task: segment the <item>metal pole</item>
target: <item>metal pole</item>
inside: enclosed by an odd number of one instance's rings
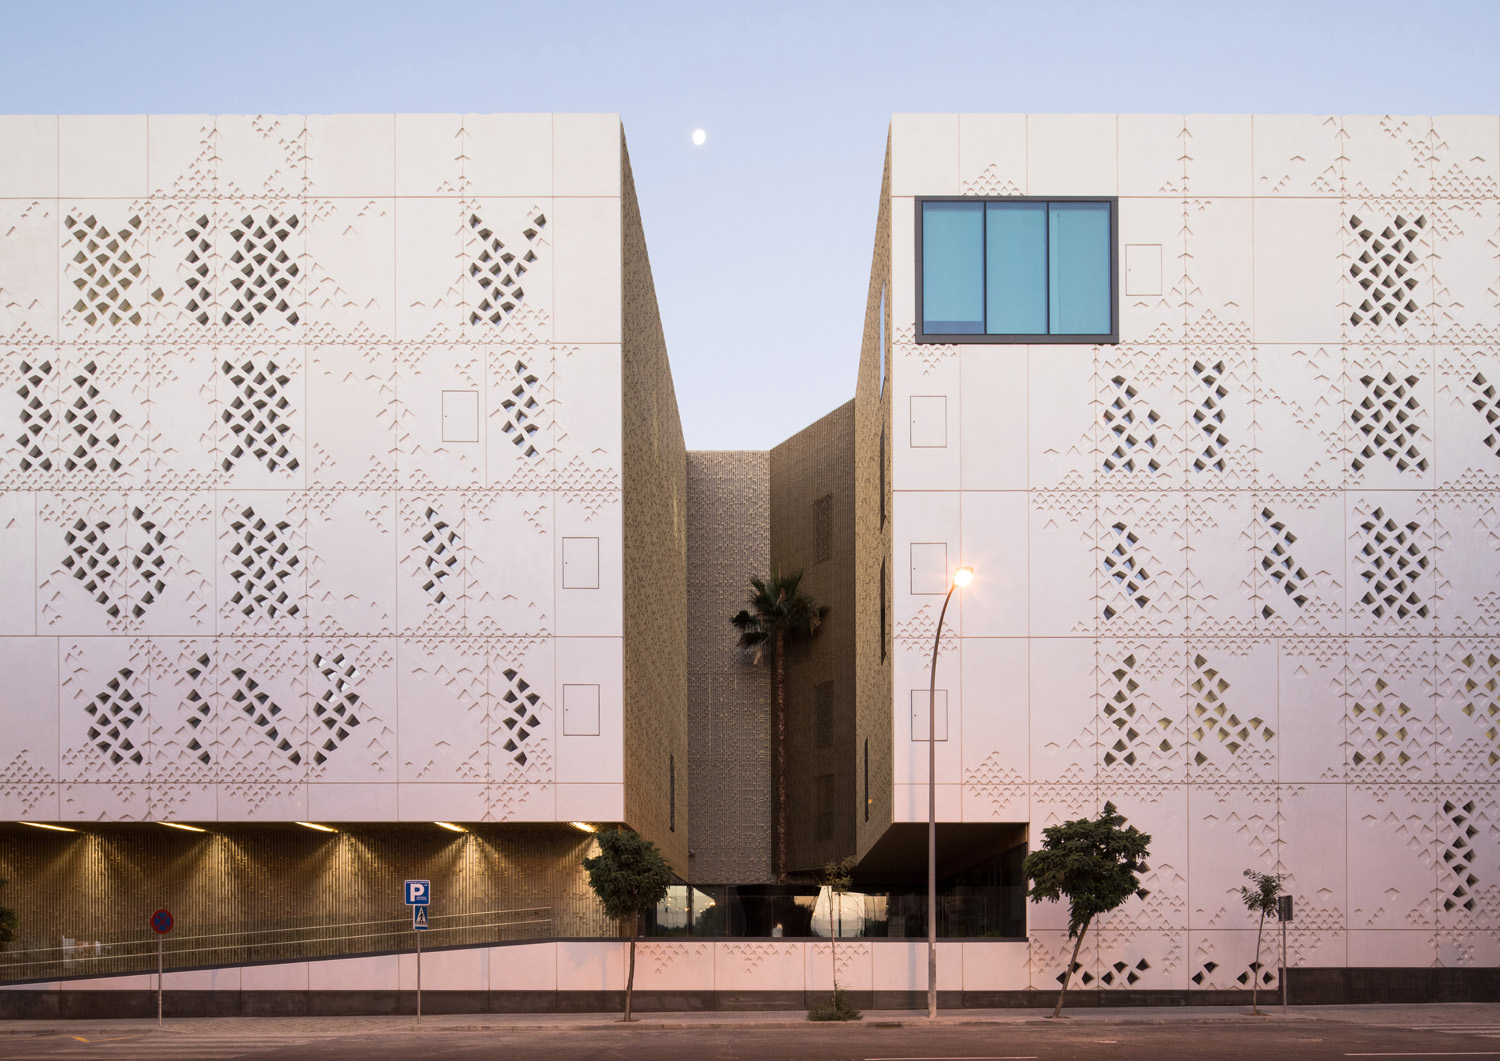
[[[1288,998],[1287,971],[1287,921],[1282,918],[1281,923],[1281,964],[1280,981],[1283,1016],[1287,1016]]]
[[[941,633],[948,605],[957,583],[951,585],[942,606],[935,636],[930,676],[929,699],[929,793],[928,850],[928,1017],[933,1020],[937,1015],[937,969],[936,946],[937,924],[936,891],[936,867],[935,744],[935,681]]]
[[[162,1026],[163,1012],[163,937],[159,932],[157,936],[158,946],[158,1026]]]
[[[416,1015],[419,1019],[421,1015],[421,946],[422,932],[417,930],[416,935]]]

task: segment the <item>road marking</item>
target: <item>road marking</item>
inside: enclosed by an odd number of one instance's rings
[[[1036,1055],[992,1055],[970,1056],[944,1056],[901,1057],[867,1058],[863,1061],[1037,1061]]]
[[[1495,1057],[1500,1056],[1500,1051],[1491,1051],[1489,1052],[1391,1052],[1347,1053],[1342,1056],[1349,1057],[1447,1057],[1470,1056],[1486,1056]]]

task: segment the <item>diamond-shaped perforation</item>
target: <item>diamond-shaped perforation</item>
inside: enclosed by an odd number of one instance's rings
[[[541,458],[541,454],[534,446],[534,436],[540,428],[536,422],[541,406],[537,398],[538,379],[523,362],[518,360],[514,366],[515,383],[510,394],[501,404],[507,416],[501,429],[525,458],[536,460]]]
[[[265,465],[270,471],[296,471],[301,464],[289,448],[291,404],[286,395],[292,379],[270,358],[248,358],[237,362],[223,361],[220,371],[235,389],[234,395],[226,404],[220,416],[235,437],[234,445],[222,462],[223,470],[229,471],[248,454]]]
[[[1363,443],[1351,459],[1352,468],[1357,472],[1377,456],[1384,457],[1402,471],[1427,471],[1428,462],[1416,445],[1420,432],[1421,407],[1413,391],[1421,381],[1414,375],[1400,377],[1387,371],[1383,376],[1364,375],[1359,380],[1365,393],[1350,412],[1352,423],[1363,436]]]
[[[122,417],[109,403],[96,384],[97,364],[90,359],[68,381],[63,411],[64,449],[63,468],[68,471],[86,470],[91,472],[105,470],[118,473],[122,466],[117,455],[122,447],[118,430]]]
[[[299,219],[294,213],[279,218],[272,212],[259,216],[248,214],[229,228],[235,247],[228,260],[229,270],[230,302],[222,315],[222,323],[253,325],[274,310],[289,324],[297,325],[299,318],[295,307],[293,283],[301,270],[293,256],[287,252],[286,245],[299,226]]]
[[[1211,665],[1204,655],[1197,652],[1190,663],[1190,711],[1195,723],[1192,733],[1193,743],[1201,745],[1213,737],[1233,756],[1237,756],[1251,740],[1270,741],[1275,733],[1259,716],[1242,720],[1225,702],[1231,684]],[[1195,765],[1203,766],[1209,758],[1199,749],[1194,756]]]
[[[422,536],[424,549],[423,564],[428,576],[422,587],[437,602],[442,603],[448,599],[446,588],[447,581],[461,571],[461,539],[454,529],[441,516],[434,507],[428,506],[423,514],[427,527]]]
[[[1415,522],[1399,524],[1377,507],[1359,527],[1367,540],[1359,552],[1364,564],[1361,575],[1368,588],[1360,599],[1377,619],[1392,616],[1402,618],[1429,617],[1429,607],[1415,589],[1417,581],[1427,569],[1429,561],[1417,542],[1420,525]]]
[[[1368,224],[1357,216],[1350,216],[1349,227],[1361,245],[1349,268],[1349,275],[1363,290],[1364,296],[1351,314],[1349,323],[1379,325],[1387,321],[1403,327],[1419,310],[1414,296],[1418,283],[1416,274],[1418,259],[1415,250],[1416,241],[1427,224],[1426,216],[1420,215],[1410,221],[1398,214],[1391,223],[1381,228],[1378,223]]]
[[[480,296],[469,317],[469,324],[490,323],[499,325],[517,309],[525,296],[521,281],[529,266],[538,260],[533,248],[548,220],[538,210],[529,216],[518,240],[509,247],[491,227],[487,226],[478,213],[470,213],[469,224],[472,234],[478,241],[478,248],[469,267],[469,275],[479,284]]]
[[[112,525],[107,521],[89,521],[80,517],[64,531],[64,541],[68,551],[62,562],[63,566],[113,618],[120,618],[122,602],[111,598],[109,582],[121,571],[121,556],[108,544],[107,537]]]
[[[1172,719],[1163,715],[1142,688],[1135,674],[1139,662],[1133,653],[1122,658],[1119,666],[1111,671],[1106,689],[1107,696],[1102,709],[1105,720],[1116,730],[1115,738],[1103,754],[1104,765],[1120,764],[1135,766],[1159,753],[1168,753],[1174,749],[1171,739]]]
[[[1443,885],[1446,894],[1443,901],[1445,912],[1460,908],[1473,913],[1475,907],[1473,892],[1479,880],[1475,873],[1474,863],[1476,855],[1474,843],[1480,832],[1474,821],[1475,803],[1471,800],[1460,802],[1445,799],[1442,810],[1446,825],[1441,861],[1449,877]]]
[[[131,513],[134,529],[130,554],[130,565],[137,578],[139,588],[132,601],[131,612],[133,617],[140,618],[148,607],[165,591],[166,555],[167,537],[140,507],[134,507]]]
[[[302,760],[301,752],[291,742],[278,726],[281,709],[248,673],[244,668],[233,668],[232,674],[238,684],[228,698],[254,726],[293,764],[300,764]]]
[[[1224,452],[1229,442],[1224,430],[1225,414],[1223,403],[1229,393],[1223,382],[1225,367],[1223,361],[1207,362],[1194,360],[1192,372],[1204,390],[1202,396],[1192,415],[1193,422],[1203,437],[1203,448],[1193,461],[1193,470],[1201,472],[1212,471],[1225,472]]]
[[[300,615],[300,603],[288,591],[288,584],[295,576],[300,560],[290,538],[290,525],[285,522],[269,523],[247,505],[230,524],[237,537],[231,549],[231,574],[237,585],[230,603],[248,617],[258,613],[271,618]]]
[[[510,733],[503,746],[505,751],[511,754],[515,762],[524,766],[528,757],[524,746],[534,735],[541,723],[536,713],[541,707],[540,698],[515,668],[507,668],[503,671],[506,687],[500,698],[503,705],[502,722]]]
[[[145,761],[142,751],[130,740],[129,732],[144,713],[142,706],[130,687],[134,674],[132,668],[123,668],[105,684],[105,688],[86,704],[84,709],[90,717],[87,735],[90,742],[115,765],[128,761],[139,766]]]
[[[1309,598],[1305,588],[1311,576],[1295,560],[1292,549],[1297,540],[1296,536],[1270,508],[1262,507],[1258,518],[1271,536],[1269,546],[1261,551],[1260,567],[1273,584],[1281,588],[1287,598],[1300,609],[1305,607]],[[1275,605],[1268,599],[1261,603],[1261,616],[1268,619],[1275,615]]]
[[[1115,539],[1105,554],[1102,563],[1104,574],[1115,583],[1120,592],[1140,609],[1145,609],[1151,600],[1146,592],[1152,577],[1143,562],[1138,561],[1137,555],[1140,545],[1139,538],[1122,523],[1116,522],[1110,529]],[[1106,605],[1103,611],[1104,618],[1111,619],[1118,613],[1113,605]]]
[[[1114,986],[1116,979],[1120,979],[1128,986],[1132,986],[1141,979],[1140,974],[1149,970],[1151,966],[1144,957],[1133,964],[1123,960],[1114,962],[1099,978],[1100,982],[1108,986]]]
[[[212,278],[213,262],[212,228],[208,215],[201,215],[190,223],[185,231],[188,247],[185,259],[187,270],[185,285],[188,291],[187,311],[199,325],[207,326],[211,324],[214,301]]]
[[[322,727],[323,734],[314,734],[314,743],[321,736],[322,742],[313,753],[314,764],[321,765],[349,735],[352,730],[361,724],[355,712],[362,702],[354,684],[360,676],[357,667],[340,652],[331,655],[313,654],[313,664],[329,685],[313,707],[314,722]]]
[[[1350,715],[1353,725],[1348,737],[1352,748],[1351,761],[1356,766],[1384,766],[1388,764],[1404,767],[1412,761],[1415,747],[1422,739],[1421,734],[1412,728],[1413,709],[1391,690],[1389,683],[1383,678],[1375,678],[1372,695],[1359,697],[1351,704]]]
[[[1479,723],[1483,735],[1490,745],[1487,758],[1490,766],[1500,765],[1500,655],[1492,653],[1468,654],[1460,661],[1467,671],[1463,680],[1464,702],[1461,709],[1465,715]]]
[[[1500,457],[1500,397],[1495,386],[1481,373],[1476,373],[1471,382],[1477,395],[1472,402],[1473,408],[1484,418],[1487,428],[1483,441],[1485,446]]]
[[[187,717],[187,723],[196,733],[207,734],[204,728],[214,714],[212,700],[202,694],[199,686],[207,683],[211,665],[211,657],[203,653],[185,671],[193,683],[184,698],[183,710]],[[187,747],[196,754],[196,758],[205,765],[210,765],[213,760],[210,752],[196,734],[187,741]]]
[[[71,281],[79,295],[72,308],[90,327],[142,324],[142,318],[134,289],[144,280],[144,272],[134,248],[144,224],[140,215],[134,215],[113,232],[93,215],[82,217],[70,213],[65,219],[66,230],[78,247],[71,259],[68,270]],[[148,295],[151,300],[160,301],[163,296],[158,288]]]
[[[46,392],[54,372],[52,362],[43,360],[34,364],[24,360],[19,365],[22,380],[17,392],[22,402],[19,418],[23,429],[15,441],[20,450],[19,466],[24,471],[51,471],[53,466],[47,436],[53,423],[54,417]]]
[[[1104,425],[1114,438],[1114,448],[1103,458],[1102,467],[1107,472],[1160,471],[1161,466],[1157,456],[1158,443],[1156,431],[1160,416],[1142,400],[1137,390],[1122,376],[1114,376],[1110,382],[1114,391],[1103,413]]]

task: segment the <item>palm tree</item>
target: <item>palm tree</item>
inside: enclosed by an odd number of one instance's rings
[[[750,579],[752,591],[748,599],[749,608],[732,617],[731,623],[739,632],[739,644],[753,653],[752,662],[757,666],[763,662],[767,646],[772,649],[773,673],[773,752],[776,775],[775,836],[773,854],[773,868],[778,882],[786,882],[787,799],[786,794],[786,651],[794,641],[816,634],[829,610],[828,606],[818,604],[809,596],[799,592],[800,572],[783,577],[774,566],[768,579],[753,575]]]

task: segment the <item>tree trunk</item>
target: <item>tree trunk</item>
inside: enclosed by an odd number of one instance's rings
[[[775,635],[774,650],[774,765],[776,776],[775,836],[773,858],[773,869],[778,883],[786,883],[787,877],[786,721],[786,700],[785,635],[779,632]]]
[[[1073,951],[1064,973],[1064,977],[1056,1006],[1052,1018],[1058,1018],[1061,1014],[1064,998],[1073,970],[1077,963],[1077,957],[1091,920],[1091,918],[1084,922],[1077,937]]]
[[[837,998],[838,987],[837,978],[837,964],[836,951],[838,931],[837,919],[831,916],[830,920],[831,936],[830,934],[832,965],[833,988],[835,999]],[[830,900],[835,900],[836,894],[830,886]],[[829,914],[833,914],[832,907]]]
[[[632,1022],[632,997],[636,950],[636,940],[638,932],[639,913],[631,917],[631,926],[629,950],[629,965],[625,997],[624,1022]]]
[[[1251,970],[1252,974],[1252,1015],[1258,1015],[1258,994],[1259,972],[1263,929],[1265,918],[1265,912],[1263,908],[1260,912],[1260,917],[1257,935],[1257,946]]]

